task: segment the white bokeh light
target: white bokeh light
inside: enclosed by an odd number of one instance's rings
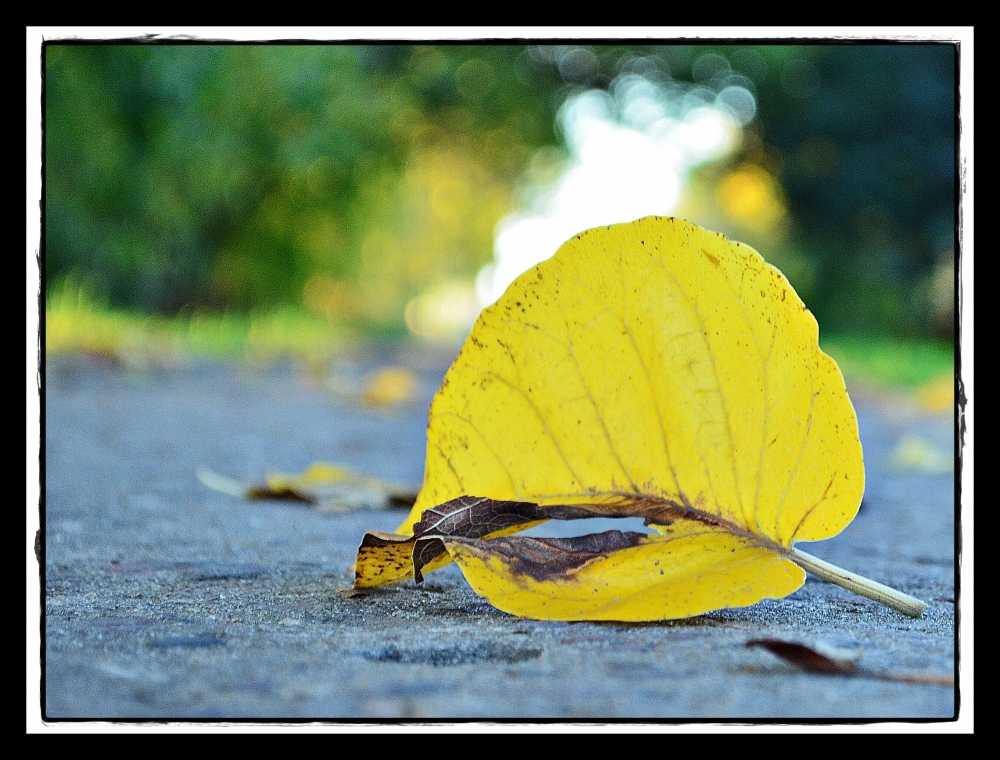
[[[495,241],[495,262],[481,270],[475,288],[483,306],[495,301],[518,275],[554,254],[559,246],[578,232],[598,226],[629,221],[648,215],[669,215],[680,202],[686,176],[696,165],[722,157],[734,146],[738,130],[752,119],[756,106],[752,94],[742,87],[719,98],[708,88],[668,82],[662,85],[632,73],[620,77],[612,84],[611,93],[593,89],[568,99],[557,117],[571,155],[562,176],[545,192],[538,194],[530,207],[506,216],[498,225]]]

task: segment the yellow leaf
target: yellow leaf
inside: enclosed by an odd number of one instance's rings
[[[656,497],[713,515],[787,547],[797,540],[817,541],[838,534],[855,517],[863,492],[864,470],[855,414],[836,363],[818,348],[818,325],[783,275],[748,247],[681,220],[653,217],[582,233],[562,246],[555,256],[521,276],[495,305],[483,312],[430,407],[425,483],[401,532],[408,532],[424,510],[467,493],[546,504],[601,502],[627,494]]]
[[[589,230],[566,242],[552,258],[519,277],[495,305],[483,311],[430,407],[425,483],[399,534],[409,535],[426,510],[471,493],[497,500],[530,501],[555,515],[568,506],[606,516],[643,515],[663,536],[637,538],[632,546],[591,544],[592,555],[553,573],[531,573],[525,560],[541,546],[525,538],[470,540],[460,535],[441,539],[475,589],[500,608],[539,618],[645,620],[674,618],[789,594],[803,583],[802,565],[829,578],[838,574],[791,547],[797,541],[826,539],[842,531],[856,515],[864,488],[864,467],[855,414],[836,363],[818,348],[818,325],[783,275],[751,249],[680,219],[649,217],[634,222]]]

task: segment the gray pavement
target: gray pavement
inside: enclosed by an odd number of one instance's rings
[[[345,595],[358,542],[367,530],[393,530],[406,512],[396,511],[328,515],[288,502],[247,502],[208,490],[193,475],[200,465],[251,482],[270,470],[297,472],[316,460],[334,461],[391,481],[418,483],[422,475],[427,405],[447,365],[447,357],[384,353],[360,354],[338,369],[338,383],[350,385],[371,367],[402,361],[421,378],[418,399],[401,410],[370,411],[289,362],[266,366],[195,362],[170,368],[132,368],[91,359],[52,358],[44,378],[44,607],[42,619],[42,720],[321,720],[329,723],[464,720],[654,721],[949,720],[956,716],[960,687],[883,680],[870,674],[883,671],[951,675],[956,669],[954,476],[893,470],[890,452],[907,433],[951,454],[954,422],[872,394],[854,393],[866,456],[867,490],[861,514],[839,537],[801,548],[829,561],[912,594],[930,603],[924,617],[912,619],[812,577],[788,598],[657,625],[538,622],[503,614],[475,595],[454,566],[430,574],[421,587],[409,582],[353,597]],[[763,637],[860,650],[863,676],[809,674],[746,642]]]

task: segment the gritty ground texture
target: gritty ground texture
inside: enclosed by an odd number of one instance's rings
[[[347,721],[538,720],[604,722],[620,720],[954,720],[959,708],[959,687],[882,680],[879,671],[953,676],[956,664],[954,475],[893,469],[891,452],[904,435],[915,435],[948,455],[954,450],[954,422],[872,394],[854,393],[867,467],[867,490],[860,515],[840,536],[801,549],[916,596],[930,604],[924,616],[915,620],[814,578],[789,597],[673,622],[650,624],[565,623],[525,620],[497,611],[473,592],[454,565],[428,575],[422,587],[409,582],[351,597],[344,594],[359,541],[367,530],[394,530],[406,512],[392,511],[329,515],[287,502],[247,502],[207,489],[193,475],[200,465],[248,482],[261,480],[266,471],[299,472],[315,460],[335,461],[388,480],[418,484],[422,476],[427,406],[448,360],[382,352],[359,355],[332,374],[285,364],[258,367],[212,363],[140,369],[85,359],[51,359],[44,374],[44,472],[41,720],[300,720]],[[862,676],[828,676],[806,673],[747,642],[763,637],[862,651]],[[356,387],[367,370],[391,363],[407,364],[421,381],[417,400],[401,409],[377,412],[356,403],[344,388]]]

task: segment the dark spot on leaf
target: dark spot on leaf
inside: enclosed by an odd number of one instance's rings
[[[481,542],[469,542],[481,553],[497,556],[508,565],[514,574],[532,576],[536,581],[557,580],[571,580],[568,574],[597,558],[618,551],[640,545],[646,534],[634,532],[613,531],[570,538],[553,538],[541,539],[519,536],[503,537]]]

